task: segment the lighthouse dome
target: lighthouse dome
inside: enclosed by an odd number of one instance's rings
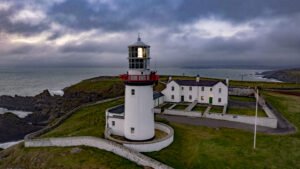
[[[130,47],[151,47],[140,40],[142,39],[139,37],[138,36],[137,42],[133,43],[134,44],[127,46]]]

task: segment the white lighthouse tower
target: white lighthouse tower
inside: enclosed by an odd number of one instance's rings
[[[121,75],[122,79],[125,84],[125,107],[124,130],[124,135],[126,139],[134,141],[142,141],[149,140],[153,139],[155,134],[154,123],[154,113],[153,106],[154,108],[153,93],[153,84],[157,82],[159,77],[156,73],[150,70],[150,46],[142,42],[140,37],[138,37],[137,42],[129,46],[129,58],[128,56],[129,64],[129,69],[126,74]]]

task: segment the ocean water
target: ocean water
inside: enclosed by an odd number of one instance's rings
[[[56,94],[63,95],[62,89],[71,85],[79,82],[85,79],[94,77],[107,75],[111,76],[113,75],[117,76],[118,75],[126,72],[126,68],[94,68],[96,67],[88,68],[61,68],[63,67],[55,68],[16,68],[0,67],[0,95],[8,95],[33,96],[40,93],[45,89],[48,89],[52,94]],[[202,77],[223,78],[223,79],[227,77],[231,80],[263,81],[277,81],[275,80],[265,79],[255,73],[266,71],[261,69],[215,69],[211,68],[201,69],[173,68],[157,68],[158,74],[163,75],[180,75],[195,76],[198,74]]]

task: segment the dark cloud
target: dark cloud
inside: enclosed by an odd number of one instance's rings
[[[39,36],[46,31],[47,35],[43,43],[23,44],[11,43],[10,39],[0,38],[0,64],[65,65],[79,66],[88,65],[126,65],[127,45],[135,41],[137,32],[142,32],[143,39],[151,45],[152,62],[156,61],[159,66],[184,66],[188,67],[224,65],[253,65],[263,66],[300,65],[300,28],[300,1],[296,0],[283,1],[279,0],[229,0],[225,1],[221,0],[148,0],[144,1],[136,0],[125,0],[121,1],[115,0],[108,1],[90,0],[66,0],[58,1],[17,0],[13,1],[4,1],[10,3],[10,9],[0,10],[0,33],[7,35],[16,34],[24,37]],[[186,28],[200,20],[210,18],[228,23],[233,27],[246,24],[255,30],[249,31],[242,31],[227,37],[222,36],[204,37],[198,34],[208,35],[210,30],[191,27],[187,30]],[[33,12],[40,11],[45,17],[32,24],[30,19],[22,22],[18,21],[13,22],[11,18],[23,10],[28,10]],[[96,30],[94,34],[87,38],[71,40],[57,44],[56,40],[69,38],[63,36],[69,35],[73,37],[92,30]],[[121,34],[120,39],[107,38],[107,34]],[[97,35],[102,40],[94,40]]]

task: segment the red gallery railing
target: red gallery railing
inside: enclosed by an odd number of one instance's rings
[[[118,76],[121,77],[123,81],[158,81],[159,77],[159,75],[152,74],[148,75],[133,75],[123,74]]]

